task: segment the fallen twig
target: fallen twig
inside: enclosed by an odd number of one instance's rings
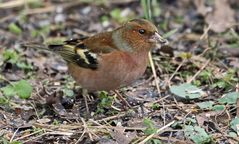
[[[187,83],[191,83],[194,79],[195,81],[195,79],[202,71],[202,69],[203,71],[208,64],[209,64],[210,60],[207,60],[206,62],[197,72],[191,79],[187,81]]]
[[[154,64],[154,62],[153,62],[151,53],[150,51],[148,55],[149,59],[149,60],[153,74],[155,82],[155,85],[157,89],[159,95],[161,98],[161,93],[159,85],[159,81],[157,76]]]
[[[159,129],[154,133],[148,136],[142,141],[138,144],[144,144],[145,143],[154,136],[161,131],[172,125],[175,121],[173,121],[171,122]]]

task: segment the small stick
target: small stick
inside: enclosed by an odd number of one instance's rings
[[[39,135],[35,137],[28,139],[27,140],[22,142],[23,143],[27,143],[27,142],[35,140],[48,134],[49,134],[49,132],[45,132],[45,133]]]
[[[161,93],[159,85],[159,80],[158,80],[156,72],[154,63],[152,57],[151,52],[148,53],[149,60],[153,74],[153,75],[155,82],[156,87],[159,95],[161,98]]]
[[[116,90],[113,90],[116,95],[117,95],[119,99],[123,101],[124,104],[130,108],[131,108],[130,104],[126,101],[122,95]]]
[[[87,97],[88,93],[86,89],[83,89],[82,93],[84,100],[86,108],[87,117],[90,116],[89,108],[87,100]]]
[[[10,140],[10,144],[12,142],[15,136],[19,129],[18,127],[17,129],[12,136]]]
[[[113,116],[108,117],[98,120],[95,121],[99,122],[108,121],[113,119],[122,117],[126,115],[128,113],[124,112]]]
[[[236,105],[236,116],[239,117],[239,98],[237,98]]]
[[[14,141],[22,140],[23,139],[31,136],[41,132],[45,130],[42,129],[37,131],[36,131],[27,135],[25,135],[21,137],[14,139]]]
[[[172,125],[175,121],[173,121],[171,122],[159,129],[154,133],[148,136],[142,141],[138,144],[144,144],[145,143],[154,136],[161,131]]]
[[[167,83],[170,87],[170,82],[175,75],[186,61],[186,59],[183,59],[183,60],[174,72],[171,76],[167,82]]]
[[[187,83],[191,83],[194,79],[195,80],[196,77],[201,73],[204,68],[205,70],[205,67],[209,64],[210,60],[207,60],[205,64],[200,68],[201,69],[197,71],[197,72],[191,79],[187,81]]]
[[[212,25],[211,23],[204,32],[202,36],[201,34],[200,40],[201,40],[207,36],[208,32],[210,29]]]

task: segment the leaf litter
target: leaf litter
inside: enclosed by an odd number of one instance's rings
[[[143,11],[139,2],[132,0],[122,1],[98,1],[94,4],[90,1],[76,1],[66,2],[62,1],[30,2],[32,3],[2,1],[0,5],[0,33],[5,35],[0,37],[0,104],[0,142],[43,143],[129,143],[212,143],[237,143],[238,139],[238,60],[238,26],[237,26],[239,6],[238,2],[233,0],[228,1],[222,0],[209,1],[199,0],[194,2],[186,1],[154,1],[153,20],[157,23],[160,33],[165,33],[171,43],[168,47],[157,48],[152,52],[160,87],[161,97],[158,94],[151,69],[147,68],[144,76],[128,87],[119,90],[125,96],[128,102],[132,105],[132,109],[124,110],[121,103],[115,97],[113,93],[106,93],[99,98],[99,93],[92,93],[87,97],[90,114],[87,119],[86,109],[82,95],[81,89],[67,73],[67,67],[60,57],[48,52],[20,48],[19,43],[27,41],[34,41],[43,42],[56,41],[69,38],[86,36],[115,28],[126,19],[138,17],[143,17]],[[10,87],[19,82],[15,89]],[[192,99],[190,95],[198,95]]]

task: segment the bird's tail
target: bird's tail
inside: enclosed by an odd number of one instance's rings
[[[76,54],[77,51],[74,45],[66,44],[48,44],[50,45],[36,43],[30,42],[20,45],[23,46],[21,47],[28,48],[37,49],[51,51],[60,55],[61,55],[62,58],[69,63],[74,63],[82,66],[83,67],[90,67],[87,65],[88,66],[84,66],[86,65],[84,60],[84,56],[79,55],[82,53]],[[80,49],[80,50],[84,52],[84,51]]]
[[[22,47],[29,48],[46,50],[51,51],[57,53],[61,55],[63,59],[69,63],[73,63],[85,68],[96,69],[97,67],[98,62],[97,61],[97,56],[95,53],[91,52],[87,49],[86,49],[84,44],[75,40],[71,40],[69,41],[65,41],[64,44],[50,44],[50,45],[35,43],[31,42],[23,44],[22,43]]]
[[[26,48],[37,49],[50,51],[54,52],[58,52],[62,50],[64,47],[64,45],[62,44],[52,44],[46,45],[48,44],[42,44],[34,42],[26,42],[28,43],[23,43],[22,42],[21,47]]]

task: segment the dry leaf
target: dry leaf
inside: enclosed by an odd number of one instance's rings
[[[198,124],[201,128],[204,124],[204,122],[208,122],[209,120],[209,119],[206,115],[206,113],[202,113],[197,115],[196,114],[196,119],[198,123]]]
[[[197,9],[197,12],[202,15],[204,16],[211,10],[209,8],[205,6],[205,0],[194,0],[194,3]]]
[[[110,133],[111,137],[115,139],[116,140],[118,144],[128,144],[137,136],[136,132],[128,132],[125,134],[124,135],[125,128],[121,126],[116,126],[113,132],[112,130]]]
[[[223,47],[225,48],[221,47],[223,48],[219,48],[219,52],[220,51],[228,55],[229,56],[239,57],[239,48],[229,48]]]
[[[212,30],[219,33],[222,32],[224,32],[226,29],[231,27],[235,22],[235,13],[231,8],[228,3],[227,0],[215,0],[215,6],[213,12],[208,14],[206,17],[206,22],[210,25]]]
[[[43,124],[45,124],[51,121],[51,119],[47,118],[41,118],[43,119],[38,119],[37,122]]]

